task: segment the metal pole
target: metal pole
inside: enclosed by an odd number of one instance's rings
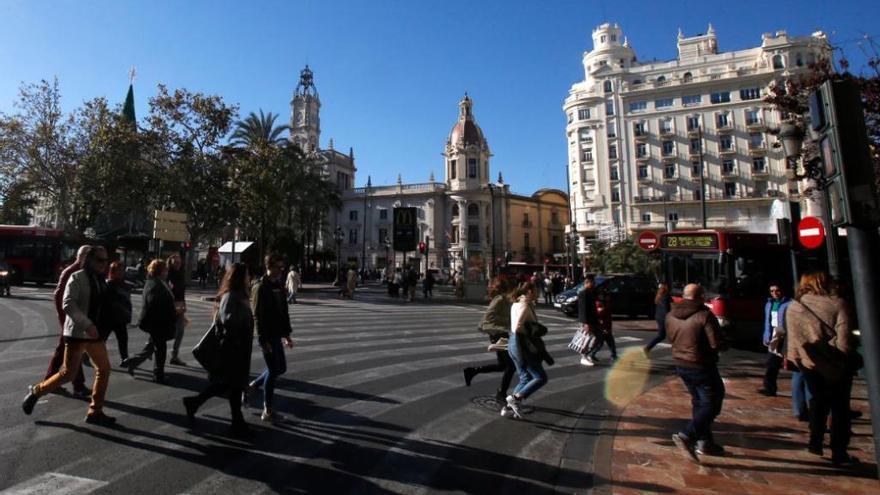
[[[875,460],[880,460],[880,333],[880,307],[877,303],[880,298],[880,268],[875,255],[880,249],[877,226],[847,226],[847,235],[852,276],[854,297],[860,330],[865,366],[863,372],[867,379],[868,397],[871,413],[875,456]]]
[[[705,189],[705,171],[703,151],[702,123],[698,122],[699,157],[700,163],[700,189],[701,211],[702,228],[707,230],[707,209]]]
[[[495,210],[495,206],[494,185],[490,183],[488,186],[490,192],[491,202],[491,213],[492,215],[490,220],[491,224],[491,252],[492,256],[490,277],[494,278],[496,274],[496,248],[495,243],[496,237]]]
[[[365,188],[364,193],[363,224],[362,255],[361,264],[360,271],[361,269],[362,278],[365,278],[365,272],[366,268],[365,257],[366,242],[367,232],[367,201],[369,192],[371,185],[371,178],[372,177],[368,176],[368,181]]]
[[[831,218],[831,208],[828,189],[824,186],[821,190],[822,200],[822,218],[826,231],[826,245],[828,268],[829,275],[834,279],[838,279],[840,275],[839,265],[837,228],[832,225]]]

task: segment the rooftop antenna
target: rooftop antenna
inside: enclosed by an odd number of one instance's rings
[[[132,66],[129,71],[130,84],[133,85],[136,78],[136,70],[135,66]]]

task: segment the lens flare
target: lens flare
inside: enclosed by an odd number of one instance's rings
[[[640,347],[626,349],[613,364],[607,374],[605,382],[605,399],[619,407],[624,407],[643,392],[651,369],[650,359],[645,357]]]

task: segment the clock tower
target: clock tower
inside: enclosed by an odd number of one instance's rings
[[[320,100],[313,81],[313,74],[307,64],[300,74],[300,79],[294,93],[291,105],[290,140],[301,147],[307,153],[316,152],[320,149],[319,145],[320,133],[320,120],[319,116],[320,106]]]

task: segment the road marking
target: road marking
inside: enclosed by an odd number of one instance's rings
[[[615,337],[615,342],[617,343],[638,342],[644,340],[641,338],[629,336],[621,336],[619,337]]]
[[[47,473],[45,474],[18,484],[1,492],[0,495],[50,495],[58,493],[63,493],[69,495],[87,494],[92,492],[109,484],[103,481],[78,477],[59,473]]]

